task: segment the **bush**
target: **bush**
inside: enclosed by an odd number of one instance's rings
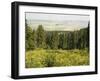
[[[30,51],[26,52],[25,61],[26,65],[25,63],[26,68],[32,68],[47,67],[51,67],[66,66],[76,66],[85,65],[89,65],[89,54],[87,50],[49,50],[37,49],[33,51]]]

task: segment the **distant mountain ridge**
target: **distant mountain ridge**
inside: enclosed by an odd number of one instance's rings
[[[33,29],[36,30],[38,27],[38,25],[43,25],[44,29],[44,30],[49,31],[70,31],[79,30],[83,28],[86,28],[88,25],[88,21],[82,21],[76,20],[78,21],[74,20],[68,20],[64,21],[66,20],[62,21],[57,21],[43,20],[27,20],[27,24]]]

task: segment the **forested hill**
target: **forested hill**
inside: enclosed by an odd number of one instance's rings
[[[89,30],[88,27],[86,28],[81,28],[80,30],[68,31],[44,31],[47,33],[57,32],[59,34],[69,33],[73,32],[84,31],[88,31]]]
[[[55,43],[59,42],[59,43],[58,48],[65,49],[80,49],[89,48],[89,27],[85,28],[83,28],[79,30],[75,31],[46,31],[47,40],[46,38],[46,40],[50,47],[51,43],[49,42],[53,41],[53,43],[56,42]],[[56,41],[54,41],[52,39],[52,35],[55,34],[55,36],[54,36]],[[59,36],[58,38],[57,40],[57,36]],[[58,40],[59,38],[59,41]],[[55,47],[56,49],[56,46]]]
[[[26,50],[30,50],[38,48],[49,49],[65,49],[63,50],[67,49],[65,50],[74,49],[83,49],[88,48],[89,50],[89,24],[87,28],[79,29],[81,30],[71,31],[45,31],[43,26],[41,25],[38,26],[37,30],[32,30],[31,27],[27,26],[27,23],[26,25],[26,30],[25,35],[26,33],[25,37],[26,35],[25,39],[26,38],[25,44]]]

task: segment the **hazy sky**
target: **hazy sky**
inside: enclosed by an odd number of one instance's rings
[[[27,20],[29,25],[32,25],[30,26],[34,29],[36,29],[40,23],[41,24],[46,28],[43,29],[48,30],[52,30],[50,31],[55,30],[59,30],[57,31],[62,30],[66,30],[64,31],[69,30],[67,31],[71,30],[75,30],[87,27],[89,20],[89,15],[81,15],[67,14],[56,14],[42,13],[33,13],[27,12],[26,11],[25,16]]]

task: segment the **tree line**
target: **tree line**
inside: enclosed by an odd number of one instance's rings
[[[88,22],[88,27],[75,31],[45,31],[42,25],[39,25],[37,29],[38,30],[35,30],[28,26],[26,22],[25,37],[25,49],[28,50],[33,50],[37,48],[50,49],[62,49],[66,50],[75,49],[82,49],[89,48],[89,24]]]

